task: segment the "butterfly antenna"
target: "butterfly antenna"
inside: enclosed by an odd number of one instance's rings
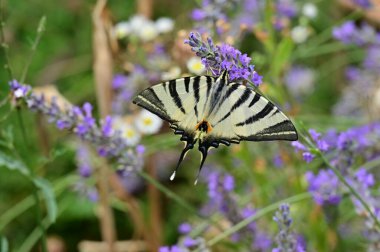
[[[201,153],[201,161],[197,176],[195,180],[194,185],[196,185],[198,181],[199,176],[204,163],[207,157],[208,152],[208,148],[204,147],[206,146],[199,146],[199,150]]]
[[[182,152],[180,156],[179,160],[175,169],[170,177],[171,182],[173,180],[174,180],[176,173],[181,163],[185,157],[188,151],[194,147],[194,143],[191,141],[187,141],[185,147]]]

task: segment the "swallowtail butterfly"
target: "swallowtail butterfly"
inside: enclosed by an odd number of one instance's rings
[[[173,180],[180,164],[189,150],[198,142],[198,149],[201,154],[201,161],[196,183],[202,167],[208,154],[208,150],[212,147],[216,148],[221,144],[228,146],[232,143],[236,144],[242,141],[264,141],[281,140],[296,141],[298,137],[295,127],[289,119],[272,103],[251,88],[235,82],[228,82],[228,76],[225,70],[219,77],[203,76],[187,77],[168,81],[155,85],[144,90],[134,98],[133,102],[155,114],[164,120],[168,121],[175,134],[181,135],[181,140],[185,142],[185,146],[180,156],[177,166],[169,179]]]

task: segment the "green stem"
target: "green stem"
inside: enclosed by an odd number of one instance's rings
[[[337,168],[333,166],[325,156],[304,134],[300,134],[300,135],[304,140],[317,154],[329,169],[330,168],[338,178],[349,190],[352,195],[360,202],[379,228],[380,228],[380,222],[378,218],[376,216],[371,210],[370,206],[366,203],[359,193],[350,185],[341,173]]]
[[[205,218],[204,216],[200,215],[198,211],[184,200],[167,188],[159,182],[146,173],[140,170],[139,175],[142,177],[157,188],[159,190],[164,193],[167,197],[173,199],[175,202],[200,219],[204,220]],[[221,224],[217,222],[215,218],[208,218],[208,222],[212,224],[221,230],[222,230]]]
[[[350,192],[363,206],[369,214],[379,228],[380,228],[380,224],[379,220],[373,212],[372,212],[370,207],[364,200],[360,195],[347,181],[337,168],[330,164],[330,163],[324,155],[319,151],[318,152],[318,153],[320,157],[324,162],[335,174],[344,185],[348,188]]]
[[[39,227],[36,227],[24,241],[20,247],[17,251],[24,252],[32,251],[33,246],[35,245],[38,240],[43,238],[41,237],[45,235],[44,234]],[[60,211],[59,214],[62,214],[63,211],[67,209],[68,206],[72,203],[71,200],[66,198],[67,199],[60,203],[59,207]],[[51,224],[49,220],[49,217],[45,217],[41,223],[43,227],[43,230],[46,230]],[[41,250],[44,251],[48,251],[46,250]]]
[[[2,231],[4,227],[8,225],[11,221],[15,219],[24,212],[34,205],[34,200],[32,195],[30,195],[12,207],[3,214],[0,217],[0,231]]]
[[[1,215],[0,216],[0,232],[11,222],[15,219],[20,215],[25,212],[34,205],[34,197],[33,195],[29,195],[29,196],[25,198],[10,208]],[[70,174],[62,178],[57,181],[54,181],[54,194],[58,197],[71,185],[76,181],[78,180],[78,176]]]
[[[270,205],[257,211],[254,215],[248,218],[247,218],[233,226],[229,228],[212,239],[207,242],[207,245],[211,247],[224,239],[237,232],[248,225],[252,222],[257,220],[263,216],[277,209],[281,203],[293,203],[307,199],[308,199],[312,196],[308,193],[302,193],[277,202]]]
[[[40,201],[38,193],[38,188],[35,187],[33,190],[33,197],[35,202],[36,210],[36,214],[38,225],[41,230],[42,235],[41,238],[41,244],[42,250],[43,252],[47,252],[46,236],[45,229],[42,222],[42,215],[41,210],[39,205]],[[25,144],[28,145],[27,137],[26,136],[25,129],[20,110],[18,108],[17,113],[19,122],[22,132],[22,137]],[[31,174],[34,175],[34,170],[30,169]]]
[[[38,45],[45,30],[46,17],[44,16],[40,19],[39,24],[37,30],[37,34],[32,46],[31,51],[25,66],[23,70],[22,75],[20,79],[20,83],[24,83],[25,80],[27,75],[28,70],[36,51]]]
[[[327,44],[314,48],[307,50],[308,49],[301,50],[301,49],[293,53],[292,60],[302,59],[304,58],[320,56],[326,54],[337,52],[342,50],[345,49],[352,51],[353,47],[347,46],[343,44],[340,42],[335,42],[333,43]]]
[[[375,158],[377,159],[374,159],[360,166],[361,167],[366,168],[364,169],[370,170],[376,167],[380,166],[380,158]]]
[[[8,252],[9,250],[9,245],[7,239],[5,237],[1,237],[0,244],[0,251],[4,252]]]
[[[191,213],[195,214],[198,216],[199,216],[198,211],[184,200],[174,193],[167,188],[159,182],[146,173],[142,171],[140,171],[139,174],[141,176],[150,183],[152,184],[158,189],[164,193],[167,197],[172,199],[178,203],[180,205]]]
[[[5,57],[5,63],[4,68],[7,70],[10,80],[13,80],[13,75],[8,52],[8,45],[5,40],[5,34],[4,29],[5,25],[4,16],[4,1],[2,0],[0,0],[0,30],[1,46],[3,49]]]
[[[362,11],[354,10],[356,11],[354,11],[342,19],[338,23],[333,26],[326,29],[320,33],[316,36],[309,40],[304,46],[306,47],[313,48],[317,48],[318,46],[319,45],[327,41],[331,38],[333,28],[337,25],[342,23],[348,20],[355,20],[361,17],[362,15]]]
[[[19,107],[17,107],[17,116],[20,128],[21,128],[22,137],[25,144],[25,146],[29,147],[27,146],[29,146],[28,138],[27,140],[26,134],[25,127],[22,116],[21,111]]]
[[[39,205],[40,203],[40,198],[38,194],[38,189],[36,188],[33,192],[33,197],[35,202],[36,208],[36,216],[39,223],[39,226],[38,224],[41,234],[41,248],[43,252],[48,252],[47,248],[46,235],[45,230],[49,221],[47,217],[43,220],[42,219],[42,215],[41,210]]]

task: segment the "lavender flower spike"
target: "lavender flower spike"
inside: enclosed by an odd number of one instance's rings
[[[226,44],[222,44],[219,46],[215,46],[211,38],[207,38],[207,43],[203,41],[199,33],[195,33],[191,32],[188,40],[185,40],[185,43],[190,45],[198,57],[200,57],[202,62],[205,66],[207,70],[213,72],[211,73],[215,75],[219,75],[225,70],[227,70],[231,81],[241,81],[245,80],[253,83],[258,87],[262,82],[262,77],[255,70],[254,65],[250,64],[251,58],[246,55],[248,54],[242,54],[241,52],[230,45]]]
[[[91,143],[97,148],[98,154],[107,158],[113,159],[117,161],[119,169],[131,171],[139,170],[142,166],[142,155],[136,155],[136,152],[128,148],[126,139],[121,136],[121,133],[112,129],[112,118],[107,116],[100,126],[93,117],[91,104],[85,103],[82,108],[68,105],[64,108],[60,108],[54,98],[51,102],[47,102],[43,95],[36,95],[29,86],[21,84],[15,80],[9,83],[11,92],[17,99],[26,103],[31,110],[44,114],[47,118],[48,122],[53,123],[61,130],[65,129],[76,133],[81,139]]]
[[[276,223],[278,224],[280,231],[276,237],[276,241],[278,246],[271,251],[273,252],[303,252],[305,251],[302,246],[298,244],[297,240],[292,232],[291,233],[290,227],[292,223],[292,219],[290,216],[290,209],[289,204],[284,204],[280,205],[279,209],[275,214],[273,218]]]

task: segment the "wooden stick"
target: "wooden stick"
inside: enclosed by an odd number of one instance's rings
[[[112,94],[111,90],[112,72],[113,61],[108,42],[108,38],[105,23],[104,16],[107,0],[98,0],[93,11],[92,19],[93,21],[93,47],[94,61],[93,66],[97,97],[101,117],[103,118],[111,112],[111,104]],[[99,200],[100,209],[99,214],[102,238],[106,244],[106,251],[114,252],[115,250],[116,233],[115,228],[114,215],[109,203],[109,188],[108,179],[109,175],[108,166],[105,161],[99,168],[98,176]]]
[[[150,226],[152,235],[150,238],[149,243],[151,251],[158,251],[159,248],[162,242],[162,230],[161,207],[161,196],[158,190],[153,184],[149,183],[148,186],[148,196],[150,208]],[[150,156],[147,161],[147,170],[149,175],[153,178],[157,178],[156,169],[155,163],[152,156]]]
[[[152,17],[153,1],[154,0],[141,0],[137,1],[137,13],[141,15],[145,16],[145,17],[150,19]]]

